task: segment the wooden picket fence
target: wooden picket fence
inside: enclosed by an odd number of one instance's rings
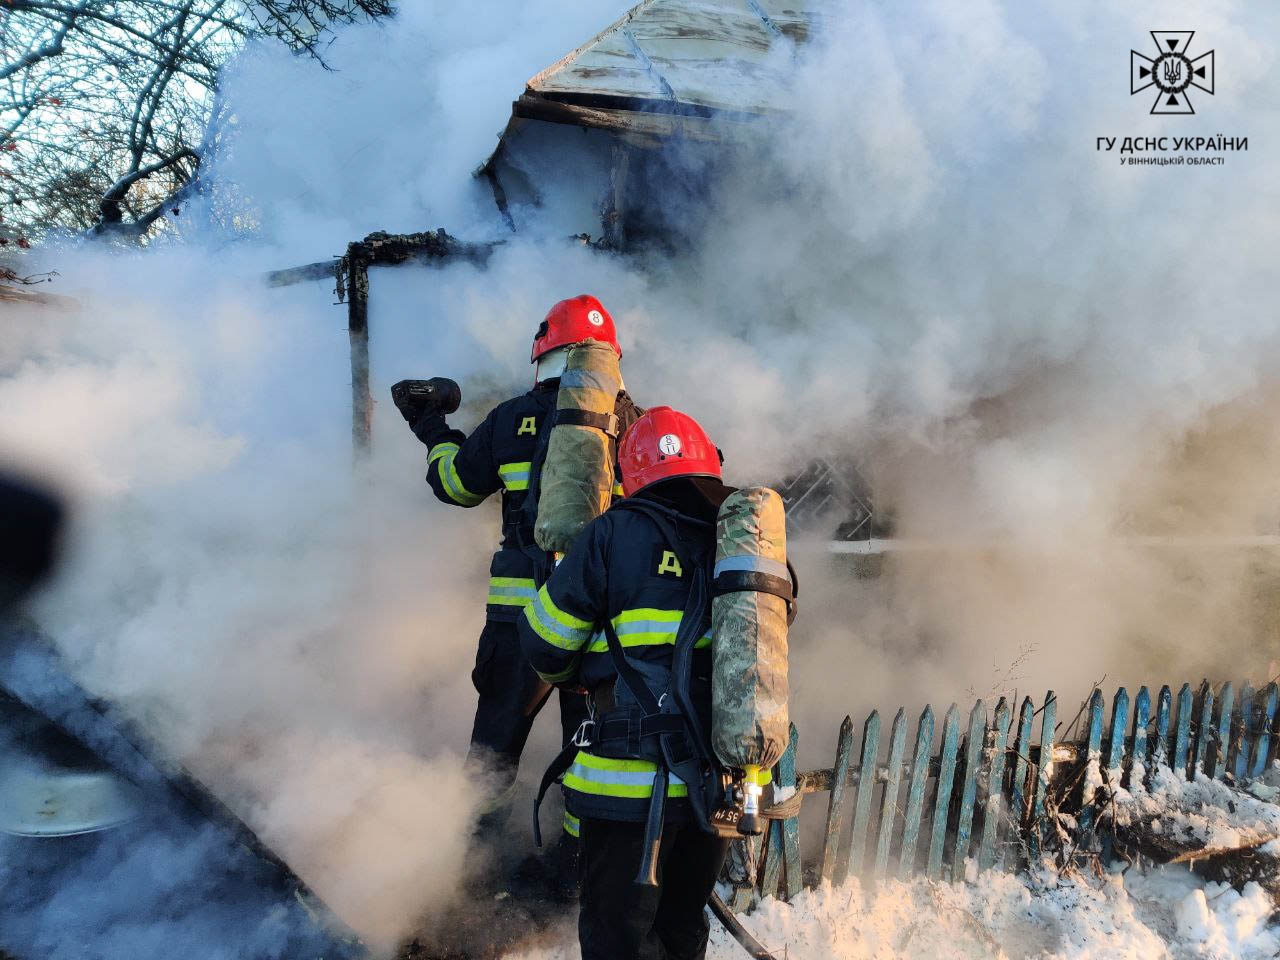
[[[957,881],[989,869],[1009,870],[1039,859],[1048,831],[1046,810],[1106,783],[1144,790],[1157,767],[1236,783],[1260,775],[1280,750],[1277,683],[1271,682],[1260,692],[1226,682],[1216,692],[1206,680],[1195,695],[1187,683],[1175,695],[1169,686],[1160,687],[1154,706],[1146,685],[1132,699],[1123,687],[1114,694],[1109,727],[1102,690],[1093,691],[1059,741],[1059,702],[1051,690],[1037,709],[1030,696],[1022,700],[1015,722],[1007,699],[1001,698],[990,716],[982,699],[975,703],[962,727],[959,706],[952,704],[943,718],[940,742],[935,745],[935,713],[926,705],[919,718],[908,757],[908,720],[899,708],[884,739],[880,712],[874,710],[863,724],[859,748],[855,754],[853,720],[844,718],[832,768],[796,773],[798,734],[793,724],[790,745],[773,772],[775,785],[804,794],[829,793],[819,859],[806,872],[801,860],[799,817],[772,821],[764,838],[751,841],[748,859],[760,864],[755,887],[740,882],[733,898],[734,909],[745,909],[756,895],[791,899],[809,882],[917,876]],[[1083,834],[1092,829],[1092,806],[1081,804],[1078,825]]]

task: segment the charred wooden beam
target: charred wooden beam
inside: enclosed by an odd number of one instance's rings
[[[674,139],[705,142],[732,142],[748,136],[762,121],[766,122],[774,115],[768,112],[738,111],[668,100],[660,100],[593,94],[565,95],[549,95],[527,89],[513,104],[513,117],[517,120],[536,120],[602,130],[624,135],[631,146],[661,148]]]
[[[619,139],[612,144],[612,158],[610,172],[610,182],[602,207],[602,242],[609,248],[615,250],[623,249],[625,238],[625,204],[627,181],[631,163],[632,149]]]
[[[434,231],[429,231],[405,234],[391,234],[381,231],[372,233],[348,247],[348,254],[356,247],[368,261],[369,265],[394,265],[410,262],[424,262],[460,259],[482,265],[486,263],[497,243],[473,243],[460,240],[449,235],[442,227]]]
[[[719,131],[712,129],[709,120],[675,115],[599,108],[561,102],[526,93],[513,103],[513,115],[519,118],[605,130],[626,135],[633,145],[656,148],[678,136],[693,140],[710,141],[720,140]]]
[[[357,458],[367,455],[371,445],[373,402],[370,385],[368,312],[369,298],[369,268],[373,266],[460,259],[479,264],[485,264],[495,244],[476,244],[459,241],[441,228],[437,230],[408,234],[371,233],[362,240],[351,243],[335,267],[335,278],[340,301],[344,294],[348,305],[348,322],[350,345],[352,402],[352,443]]]
[[[269,272],[264,276],[268,287],[278,287],[292,285],[297,283],[330,278],[333,274],[338,257],[294,267]]]
[[[368,298],[369,288],[367,247],[357,242],[350,245],[338,268],[337,283],[347,294],[352,400],[352,438],[353,450],[357,458],[367,455],[371,445],[373,406],[370,383],[368,339]]]
[[[1157,828],[1162,817],[1156,816],[1115,827],[1114,851],[1130,861],[1139,857],[1156,864],[1183,864],[1206,880],[1227,883],[1238,889],[1250,882],[1259,883],[1280,910],[1280,858],[1268,851],[1279,837],[1254,838],[1232,847],[1209,847],[1199,838],[1188,835],[1172,835]]]
[[[413,262],[431,263],[459,259],[482,265],[487,261],[497,243],[470,243],[453,237],[441,228],[433,231],[404,234],[376,232],[350,244],[342,257],[269,272],[265,276],[266,285],[275,287],[333,277],[339,302],[348,304],[352,402],[352,444],[357,459],[366,456],[371,446],[373,403],[370,384],[368,312],[369,308],[369,267],[390,266]]]

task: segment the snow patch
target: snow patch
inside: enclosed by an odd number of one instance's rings
[[[1273,905],[1261,887],[1248,883],[1242,893],[1220,883],[1203,884],[1190,870],[1163,867],[1148,873],[1111,874],[1099,880],[1071,880],[1047,874],[1031,877],[987,872],[978,882],[953,885],[919,879],[907,882],[885,881],[873,887],[854,880],[839,886],[824,885],[801,893],[793,905],[769,899],[741,921],[775,956],[798,960],[910,960],[1042,957],[1048,960],[1190,960],[1194,958],[1268,960],[1280,954],[1280,926],[1268,923]],[[707,960],[742,960],[742,948],[713,920]],[[575,945],[568,943],[523,954],[519,960],[571,960],[579,955]]]

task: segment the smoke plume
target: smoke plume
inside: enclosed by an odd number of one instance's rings
[[[782,115],[756,141],[725,152],[708,181],[695,157],[672,157],[703,198],[697,208],[667,211],[696,235],[685,250],[623,259],[566,244],[558,211],[521,211],[522,232],[508,234],[474,168],[491,150],[525,79],[604,27],[622,8],[574,11],[527,3],[483,19],[414,3],[392,24],[350,29],[330,49],[333,73],[264,48],[243,55],[226,88],[236,118],[212,174],[253,210],[256,239],[227,243],[217,209],[181,241],[131,257],[73,248],[50,252],[78,314],[17,313],[0,344],[0,443],[11,456],[41,465],[74,494],[79,511],[73,558],[40,609],[43,622],[91,690],[118,700],[218,791],[357,929],[388,946],[455,887],[476,791],[460,773],[473,703],[469,680],[497,514],[446,510],[422,485],[423,452],[386,401],[376,409],[373,459],[352,471],[345,317],[323,284],[266,290],[261,272],[334,254],[368,231],[444,227],[467,240],[505,239],[488,264],[374,271],[370,323],[375,398],[402,376],[450,375],[468,398],[455,422],[470,429],[493,403],[528,384],[527,339],[551,302],[588,290],[619,320],[627,386],[640,405],[669,403],[698,417],[724,449],[730,481],[776,483],[818,456],[856,461],[907,549],[886,555],[876,575],[825,548],[825,529],[797,542],[803,606],[792,640],[794,713],[819,764],[843,713],[1052,687],[1073,698],[1095,681],[1162,683],[1244,670],[1258,679],[1275,648],[1276,551],[1232,539],[1274,533],[1280,496],[1280,330],[1273,317],[1280,196],[1274,188],[1276,11],[1255,4],[843,2],[824,9],[819,39],[797,51]],[[1128,51],[1168,24],[1185,25],[1219,55],[1219,87],[1195,116],[1155,117],[1125,89]],[[1222,167],[1133,167],[1094,147],[1098,136],[1248,136]],[[543,730],[524,766],[540,769],[553,734]]]

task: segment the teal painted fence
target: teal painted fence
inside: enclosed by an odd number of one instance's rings
[[[1062,710],[1052,690],[1037,704],[1028,696],[1015,706],[1001,698],[992,711],[979,699],[962,722],[958,704],[949,705],[938,737],[933,709],[927,706],[913,723],[898,709],[885,738],[879,711],[872,711],[858,731],[850,716],[840,726],[832,767],[797,774],[795,760],[799,737],[793,725],[790,746],[772,774],[781,792],[800,791],[811,804],[828,794],[820,842],[812,844],[816,863],[802,863],[799,818],[772,821],[752,860],[760,863],[754,891],[742,881],[732,902],[740,910],[756,895],[792,899],[806,883],[919,875],[957,881],[989,869],[1013,869],[1039,857],[1050,831],[1046,813],[1054,797],[1066,791],[1085,802],[1110,785],[1144,789],[1159,768],[1235,782],[1258,776],[1280,753],[1280,691],[1274,681],[1259,691],[1227,682],[1214,689],[1206,680],[1193,695],[1191,685],[1161,687],[1154,699],[1145,685],[1132,698],[1124,687],[1116,691],[1109,707],[1101,690],[1094,689],[1075,716]],[[1084,803],[1078,821],[1083,836],[1094,828],[1092,807]],[[1100,852],[1109,853],[1103,837]]]

